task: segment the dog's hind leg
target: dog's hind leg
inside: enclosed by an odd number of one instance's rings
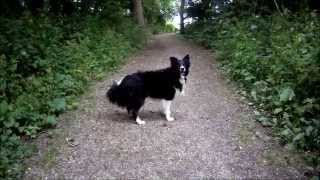
[[[128,106],[127,108],[127,112],[130,117],[132,117],[133,116],[132,109],[131,110]]]
[[[162,100],[163,107],[164,109],[164,113],[166,117],[167,121],[174,121],[174,119],[171,115],[171,109],[170,111],[172,101],[168,100],[170,101],[166,100]]]

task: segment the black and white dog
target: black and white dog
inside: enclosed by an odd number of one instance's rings
[[[171,103],[174,98],[176,93],[176,89],[180,90],[181,94],[184,95],[184,87],[186,83],[189,72],[190,64],[190,56],[186,55],[182,60],[180,60],[174,57],[170,57],[171,66],[167,68],[154,71],[137,72],[126,76],[118,82],[114,82],[113,84],[106,94],[111,103],[117,104],[119,106],[127,109],[129,115],[132,115],[135,120],[136,120],[137,124],[141,125],[145,124],[145,121],[142,121],[139,116],[139,112],[140,108],[144,105],[145,99],[148,97],[156,99],[162,99],[164,111],[165,116],[168,121],[173,121],[174,119],[171,115],[170,107]]]

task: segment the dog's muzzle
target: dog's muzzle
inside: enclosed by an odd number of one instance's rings
[[[185,67],[180,67],[180,71],[181,73],[185,73],[186,70]]]
[[[180,75],[186,79],[187,71],[185,67],[180,67]]]

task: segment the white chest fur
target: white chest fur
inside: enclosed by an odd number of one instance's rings
[[[181,75],[180,79],[179,80],[182,85],[181,95],[184,96],[185,96],[185,92],[186,82],[186,77]]]

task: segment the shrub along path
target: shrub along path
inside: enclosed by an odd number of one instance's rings
[[[255,123],[252,111],[247,102],[237,94],[235,89],[218,71],[212,53],[189,42],[182,40],[171,34],[162,34],[154,37],[145,49],[131,58],[123,68],[111,77],[102,82],[97,83],[81,100],[78,110],[62,114],[57,128],[43,134],[36,140],[39,147],[37,154],[26,162],[29,167],[25,175],[25,179],[36,178],[61,179],[59,178],[76,179],[143,178],[177,178],[182,179],[195,177],[230,178],[303,178],[305,168],[297,155],[290,153],[271,138],[268,131]],[[140,70],[146,70],[162,68],[168,66],[170,56],[182,57],[187,53],[191,55],[192,60],[191,71],[186,91],[186,96],[177,96],[172,108],[173,114],[176,120],[168,123],[160,112],[162,103],[148,99],[142,111],[141,118],[146,121],[146,125],[142,126],[135,125],[135,121],[128,119],[126,112],[110,104],[105,97],[106,89],[113,79],[119,79],[125,75]]]

